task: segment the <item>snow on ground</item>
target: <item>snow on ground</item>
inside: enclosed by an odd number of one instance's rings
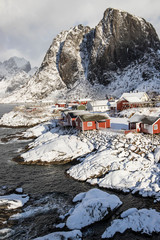
[[[51,106],[37,107],[30,107],[22,106],[18,106],[14,108],[14,110],[8,113],[4,114],[0,120],[0,125],[4,126],[13,127],[21,127],[26,126],[26,127],[35,125],[49,120],[53,118],[54,116],[52,112],[53,110]]]
[[[37,125],[33,127],[28,129],[23,133],[23,137],[26,138],[38,137],[43,134],[47,132],[51,129],[55,127],[56,127],[56,120],[53,120],[43,123]]]
[[[122,118],[114,117],[110,117],[111,129],[122,130],[128,130],[128,118]]]
[[[124,110],[118,113],[118,116],[130,118],[132,115],[136,113],[137,114],[151,116],[159,116],[160,114],[160,108],[158,107],[150,108],[152,107],[149,107],[145,108],[133,108]]]
[[[42,237],[35,238],[34,240],[54,240],[52,239],[57,240],[81,240],[82,238],[82,234],[80,230],[72,230],[74,231],[62,232],[56,232],[46,235]]]
[[[70,216],[68,218],[66,222],[66,226],[70,229],[80,229],[93,223],[101,220],[110,212],[108,211],[112,211],[120,206],[122,203],[119,198],[115,195],[111,195],[105,192],[95,188],[96,189],[92,189],[87,192],[81,193],[75,196],[75,197],[72,202],[77,202],[77,204],[74,209],[70,212]]]
[[[88,153],[92,151],[93,151],[94,147],[89,141],[81,140],[78,136],[69,134],[63,135],[59,134],[61,133],[56,131],[59,131],[59,128],[53,128],[53,129],[45,133],[35,140],[36,141],[32,143],[28,146],[33,148],[30,149],[30,150],[25,153],[24,152],[21,156],[24,160],[24,162],[33,162],[37,161],[46,162],[53,162],[70,161],[80,156]]]
[[[72,177],[78,180],[84,181],[88,179],[100,176],[104,174],[110,170],[111,166],[113,163],[118,165],[120,161],[123,161],[123,158],[117,158],[117,156],[113,155],[111,150],[101,150],[103,151],[99,151],[96,155],[95,153],[91,154],[85,158],[85,160],[79,164],[74,166],[67,171],[68,174]]]
[[[139,232],[143,234],[144,233],[150,235],[154,232],[155,233],[159,233],[160,231],[160,213],[156,211],[153,209],[147,210],[149,209],[141,209],[139,210],[135,208],[133,208],[126,211],[121,214],[121,219],[117,219],[113,221],[112,220],[111,226],[107,228],[105,232],[103,233],[102,238],[110,238],[114,236],[116,232],[124,233],[127,229],[130,229],[135,232]]]
[[[110,140],[111,142],[101,150],[101,147],[96,153],[94,152],[81,160],[82,162],[70,168],[67,173],[74,178],[81,181],[86,181],[92,184],[97,184],[101,187],[105,188],[109,188],[121,190],[125,192],[131,191],[133,193],[137,192],[145,197],[150,196],[154,197],[158,202],[160,199],[160,173],[159,152],[157,149],[157,145],[159,145],[160,141],[159,137],[154,137],[154,139],[151,137],[139,134],[131,134],[113,136]]]
[[[15,209],[21,207],[29,200],[29,196],[25,194],[12,194],[10,195],[0,196],[0,206],[3,207],[1,206],[6,206],[7,204],[7,208],[8,210]]]

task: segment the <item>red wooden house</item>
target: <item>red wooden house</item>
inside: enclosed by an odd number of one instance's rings
[[[68,125],[72,127],[76,127],[76,119],[79,114],[83,114],[87,113],[87,112],[83,110],[78,110],[80,111],[74,110],[76,111],[69,111],[67,115],[66,114],[66,119],[68,123]]]
[[[139,118],[138,115],[136,115],[134,116],[130,119],[129,125],[129,129],[133,130],[134,128],[136,131],[137,132],[141,132],[145,133],[152,134],[160,133],[160,119],[159,115],[158,117],[151,116],[139,115]]]
[[[55,104],[56,107],[61,108],[66,108],[66,103],[64,102],[59,102]]]
[[[90,99],[86,98],[84,99],[80,99],[76,101],[81,105],[85,105],[90,101],[92,100]]]
[[[94,114],[84,114],[86,115],[81,115],[77,116],[76,121],[76,127],[77,129],[83,131],[90,130],[94,130],[98,129],[96,130],[103,128],[110,128],[110,120],[106,115]]]
[[[130,108],[135,108],[143,106],[144,103],[148,103],[147,102],[149,99],[148,95],[144,92],[131,92],[129,93],[123,93],[121,97],[117,102],[117,110],[120,111]]]

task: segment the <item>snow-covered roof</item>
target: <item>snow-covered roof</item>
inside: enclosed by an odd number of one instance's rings
[[[135,114],[130,118],[129,122],[134,123],[142,122],[142,123],[151,125],[157,121],[160,117],[156,116],[149,116],[143,115]]]
[[[90,101],[89,103],[93,106],[106,106],[108,104],[108,100],[98,100],[96,101]]]
[[[143,102],[141,98],[135,97],[125,97],[126,100],[131,103],[136,103]]]
[[[142,123],[151,125],[157,121],[160,117],[148,116],[146,116],[142,119],[141,120]]]
[[[146,116],[145,115],[135,114],[129,119],[129,122],[134,123],[142,121],[140,120],[142,119]]]
[[[91,101],[91,99],[89,98],[85,98],[81,99],[76,100],[80,102],[85,101]]]
[[[123,93],[121,97],[121,98],[125,98],[125,99],[129,97],[135,97],[140,99],[145,95],[147,95],[146,92],[132,92],[128,93]]]
[[[124,99],[123,98],[127,100],[129,102],[143,102],[144,101],[143,97],[145,96],[147,99],[148,95],[147,96],[146,92],[130,92],[128,93],[123,93],[121,97],[120,98],[120,99]]]

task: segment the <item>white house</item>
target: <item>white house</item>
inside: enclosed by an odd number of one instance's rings
[[[109,101],[107,100],[96,100],[98,101],[93,101],[87,102],[87,110],[93,112],[104,112],[109,110]]]

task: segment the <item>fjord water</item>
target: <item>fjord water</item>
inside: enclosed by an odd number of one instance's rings
[[[18,140],[14,138],[5,143],[0,142],[0,188],[5,185],[10,189],[14,189],[21,186],[24,190],[24,193],[29,194],[30,200],[27,205],[28,210],[34,211],[34,209],[39,209],[39,212],[30,216],[29,220],[26,218],[18,222],[13,221],[8,223],[8,227],[15,230],[15,234],[9,238],[13,240],[20,239],[32,239],[38,236],[44,235],[53,231],[55,231],[55,224],[57,224],[59,214],[64,214],[67,209],[72,206],[72,200],[75,195],[81,192],[87,191],[94,187],[86,183],[76,181],[65,174],[67,169],[71,167],[73,163],[71,163],[64,165],[50,165],[46,166],[28,165],[21,165],[11,160],[18,155],[20,151],[26,147],[29,141]],[[144,208],[156,208],[159,212],[159,204],[153,204],[153,199],[138,197],[140,196],[133,196],[131,193],[125,194],[115,191],[107,190],[108,193],[115,194],[120,198],[123,203],[123,205],[117,210],[116,215],[129,208],[135,207],[139,209]],[[102,221],[91,226],[83,230],[84,239],[88,240],[101,239],[100,237],[110,222],[111,218],[110,219]],[[122,236],[116,234],[115,239],[160,239],[160,235],[154,235],[150,238],[146,236],[137,235],[128,231]],[[24,128],[4,128],[0,127],[0,139],[12,134],[16,134],[25,130]],[[10,111],[15,105],[0,105],[0,117],[5,113]],[[113,215],[112,220],[117,216]]]

